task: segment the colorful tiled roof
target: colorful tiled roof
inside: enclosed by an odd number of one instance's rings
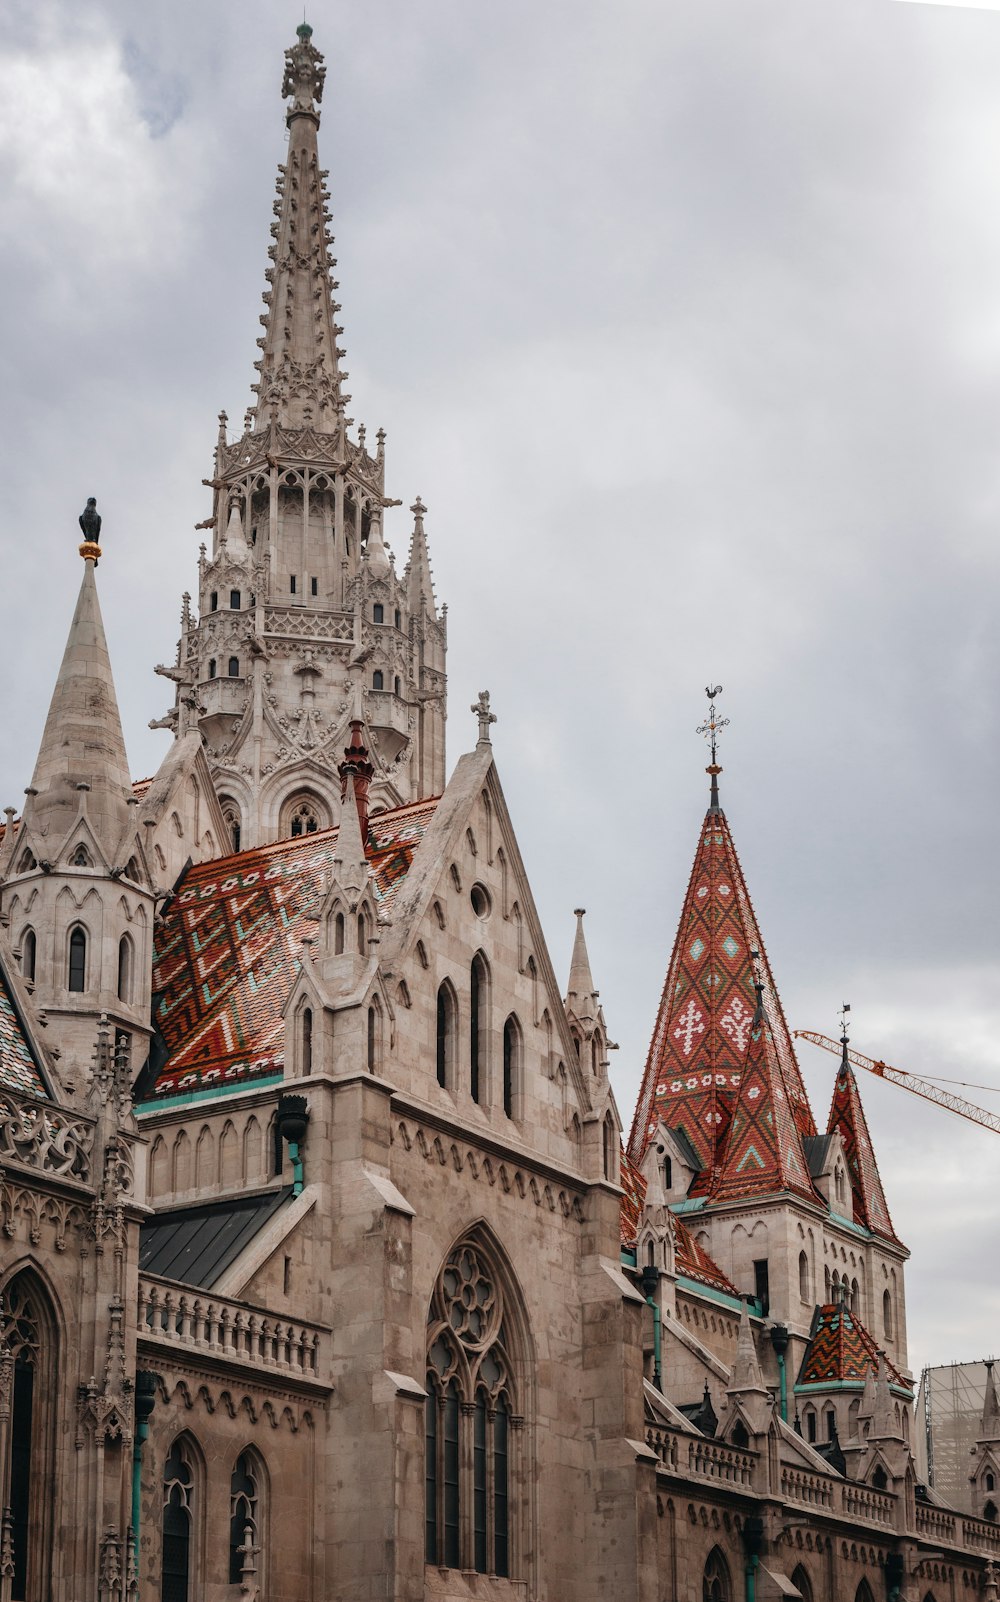
[[[827,1128],[828,1134],[838,1130],[842,1138],[852,1186],[855,1221],[865,1224],[872,1232],[892,1240],[897,1240],[890,1216],[854,1072],[849,1062],[842,1061],[838,1070]]]
[[[771,1004],[775,1047],[799,1135],[815,1135],[815,1126],[751,901],[724,813],[710,809],[703,824],[652,1039],[629,1145],[630,1156],[638,1162],[659,1117],[669,1127],[683,1127],[702,1164],[703,1174],[691,1189],[708,1190],[712,1170],[727,1135],[755,1008],[754,976],[750,952],[759,951],[765,990]]]
[[[885,1363],[891,1387],[909,1397],[912,1393],[910,1387],[884,1352],[880,1354],[871,1335],[844,1303],[825,1304],[817,1309],[811,1334],[795,1385],[796,1392],[807,1387],[843,1387],[862,1390],[869,1367],[877,1373],[880,1363]]]
[[[157,935],[153,969],[154,1021],[170,1055],[146,1101],[237,1088],[282,1073],[284,1034],[282,1011],[300,967],[301,942],[328,886],[339,830],[334,828],[201,864],[188,871]],[[377,815],[370,820],[367,858],[371,885],[380,911],[388,911],[439,802],[434,798]]]
[[[639,1169],[631,1162],[626,1152],[621,1149],[620,1180],[623,1192],[620,1210],[621,1232],[621,1244],[627,1248],[634,1248],[637,1240],[639,1222],[647,1188],[646,1180]]]
[[[723,1152],[712,1181],[711,1200],[716,1201],[740,1200],[749,1196],[793,1191],[811,1200],[817,1199],[782,1071],[770,1021],[763,1006],[751,1026],[750,1037]]]
[[[48,1099],[48,1094],[35,1057],[20,1019],[5,977],[0,969],[0,1085],[14,1091]]]
[[[740,1294],[694,1237],[682,1219],[675,1214],[672,1218],[675,1241],[675,1267],[677,1273],[738,1299]]]

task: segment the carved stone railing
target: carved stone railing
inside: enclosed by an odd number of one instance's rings
[[[311,610],[306,607],[266,607],[264,626],[266,633],[298,638],[350,643],[354,637],[354,617],[348,613],[333,614]]]
[[[647,1426],[645,1435],[646,1443],[666,1467],[676,1471],[678,1464],[678,1437],[676,1432],[669,1429],[655,1426]]]
[[[963,1549],[975,1550],[996,1558],[1000,1556],[1000,1527],[995,1523],[971,1517],[964,1517],[960,1520],[961,1528],[960,1543]],[[929,1510],[918,1504],[918,1530],[920,1527],[920,1512]]]
[[[322,1372],[323,1342],[328,1332],[315,1325],[275,1317],[241,1303],[143,1274],[139,1281],[138,1310],[138,1335],[142,1341],[164,1342],[177,1352],[201,1353],[221,1360],[292,1377],[320,1380]]]
[[[845,1480],[842,1484],[842,1511],[850,1518],[861,1522],[879,1525],[885,1528],[895,1528],[896,1497],[891,1493],[879,1491],[869,1486]]]
[[[834,1509],[836,1483],[832,1478],[819,1473],[783,1464],[781,1471],[781,1494],[784,1499],[802,1505],[830,1509]]]
[[[918,1533],[934,1540],[946,1541],[954,1544],[958,1537],[959,1518],[956,1514],[919,1501],[916,1505],[916,1526]]]
[[[49,1102],[0,1090],[0,1164],[14,1163],[62,1178],[86,1184],[91,1180],[91,1164],[95,1127],[92,1120],[62,1111]]]
[[[688,1447],[688,1472],[697,1477],[738,1486],[751,1487],[757,1454],[705,1438],[690,1440]]]

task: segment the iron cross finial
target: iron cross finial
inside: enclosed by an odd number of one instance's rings
[[[710,764],[706,770],[711,778],[711,788],[710,811],[719,812],[718,775],[722,770],[717,761],[717,739],[719,731],[729,725],[729,718],[719,718],[716,711],[716,699],[722,692],[722,685],[707,686],[705,692],[709,700],[709,712],[707,720],[695,731],[705,736],[710,742]]]
[[[841,1044],[846,1045],[849,1039],[849,1015],[851,1011],[851,1004],[844,1002],[841,1007],[838,1015],[840,1019],[841,1027]]]
[[[490,733],[490,725],[497,722],[496,716],[490,709],[490,691],[480,691],[476,702],[471,705],[470,710],[477,716],[479,724],[478,745],[491,744]]]

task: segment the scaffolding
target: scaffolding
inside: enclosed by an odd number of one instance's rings
[[[985,1360],[928,1367],[922,1371],[918,1390],[916,1414],[924,1423],[915,1443],[918,1470],[921,1477],[944,1500],[959,1511],[972,1512],[970,1477],[971,1454],[980,1431],[985,1393],[987,1369]]]

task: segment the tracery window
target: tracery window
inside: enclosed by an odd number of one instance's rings
[[[10,1398],[8,1416],[0,1425],[0,1479],[5,1480],[12,1571],[10,1596],[17,1600],[45,1593],[52,1538],[51,1475],[52,1440],[51,1384],[46,1384],[55,1364],[54,1326],[42,1292],[29,1273],[18,1275],[5,1289],[0,1300],[0,1378]]]
[[[720,1549],[715,1547],[709,1555],[703,1575],[702,1596],[704,1602],[732,1602],[732,1584],[728,1564]]]
[[[280,823],[280,836],[284,838],[302,836],[315,833],[329,826],[327,816],[313,796],[301,793],[288,800],[282,809]]]
[[[450,1568],[466,1568],[506,1577],[514,1572],[513,1505],[515,1473],[514,1450],[520,1419],[517,1413],[513,1353],[513,1313],[498,1275],[479,1241],[471,1238],[453,1249],[434,1288],[429,1318],[425,1451],[426,1562]]]
[[[239,852],[241,847],[241,811],[235,802],[224,799],[222,807],[223,817],[227,827],[233,852]]]
[[[161,1568],[161,1602],[191,1602],[192,1556],[192,1524],[194,1509],[194,1475],[190,1450],[182,1436],[173,1445],[164,1466]]]

